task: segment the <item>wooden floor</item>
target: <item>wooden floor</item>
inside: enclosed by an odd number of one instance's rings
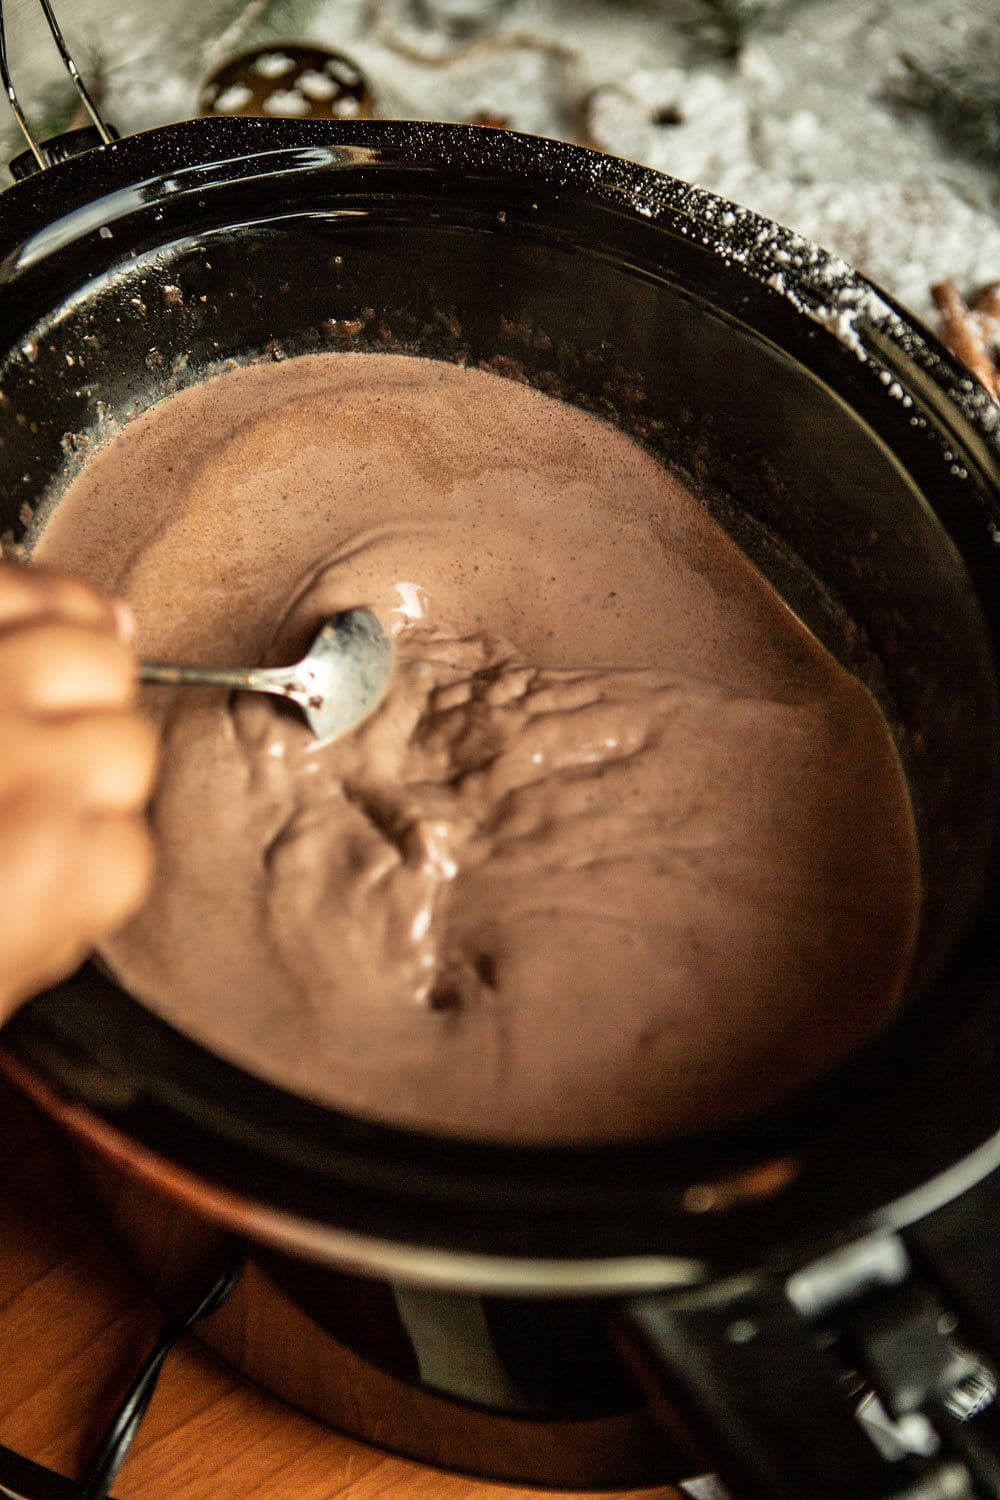
[[[162,1315],[82,1215],[62,1174],[60,1156],[47,1130],[5,1084],[0,1083],[0,1442],[61,1474],[77,1477],[154,1335]],[[113,1491],[118,1500],[241,1500],[245,1497],[298,1500],[520,1500],[537,1491],[464,1479],[385,1455],[331,1431],[262,1392],[189,1338],[171,1355],[149,1413]],[[618,1499],[682,1500],[674,1489],[616,1492]]]

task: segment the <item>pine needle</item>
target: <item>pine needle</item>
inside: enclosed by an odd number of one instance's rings
[[[235,54],[272,42],[300,42],[319,7],[320,0],[224,0],[223,4],[209,8],[208,25],[200,40],[208,66],[214,69]]]
[[[69,130],[80,108],[80,97],[72,83],[67,79],[52,84],[39,92],[28,111],[32,130],[38,140],[45,142]]]
[[[945,141],[957,152],[981,164],[1000,168],[1000,79],[979,77],[956,63],[944,63],[935,68],[927,67],[911,57],[905,55],[902,60],[907,70],[907,79],[899,95],[901,102],[924,113]]]
[[[762,18],[768,7],[765,0],[696,0],[699,13],[686,22],[684,27],[702,50],[721,58],[733,61],[740,55],[749,33]]]
[[[300,41],[319,7],[319,0],[272,0],[255,26],[251,30],[248,44],[253,45],[269,40]]]

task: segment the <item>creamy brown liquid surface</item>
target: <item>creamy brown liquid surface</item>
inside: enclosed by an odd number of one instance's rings
[[[255,1073],[327,1102],[398,1125],[512,1141],[610,1140],[716,1123],[746,1113],[821,1072],[880,1028],[898,1000],[914,941],[918,888],[912,815],[892,742],[872,697],[815,642],[702,507],[651,456],[594,418],[494,375],[401,356],[322,355],[238,370],[168,399],[119,434],[71,485],[35,551],[42,562],[79,570],[135,605],[142,654],[230,665],[295,661],[326,615],[366,604],[396,633],[397,663],[390,697],[361,729],[326,748],[274,701],[203,690],[148,690],[148,710],[162,727],[166,760],[153,814],[161,864],[149,906],[104,952],[125,985],[168,1022]]]

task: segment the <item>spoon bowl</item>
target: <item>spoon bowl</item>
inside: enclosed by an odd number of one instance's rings
[[[139,675],[143,682],[187,686],[212,686],[277,695],[297,704],[319,743],[328,743],[355,728],[371,715],[384,698],[391,676],[393,653],[392,641],[372,611],[362,607],[346,610],[324,622],[303,659],[288,667],[239,669],[211,668],[149,659],[140,662]]]

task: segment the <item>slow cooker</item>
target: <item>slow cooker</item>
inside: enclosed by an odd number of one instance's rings
[[[382,1392],[371,1408],[336,1394],[334,1378],[291,1396],[370,1440],[462,1469],[543,1484],[642,1484],[715,1468],[738,1496],[812,1500],[1000,1496],[1000,1420],[991,1399],[1000,1362],[1000,948],[997,941],[1000,580],[1000,411],[931,335],[875,287],[801,237],[696,187],[584,149],[477,127],[216,118],[173,125],[119,141],[92,128],[38,149],[0,198],[0,523],[8,553],[21,556],[93,445],[163,396],[234,362],[291,357],[318,349],[393,350],[483,366],[589,409],[704,480],[722,522],[822,641],[875,690],[900,749],[919,829],[924,894],[917,956],[903,1011],[882,1037],[818,1084],[743,1125],[693,1137],[584,1148],[515,1148],[420,1135],[329,1109],[237,1069],[152,1016],[94,962],[25,1007],[2,1031],[2,1066],[74,1139],[106,1204],[133,1204],[132,1253],[167,1288],[172,1269],[136,1224],[190,1211],[191,1235],[172,1270],[199,1256],[215,1231],[236,1232],[256,1245],[268,1295],[300,1320],[300,1336],[342,1346]],[[267,1357],[228,1351],[267,1380]]]

